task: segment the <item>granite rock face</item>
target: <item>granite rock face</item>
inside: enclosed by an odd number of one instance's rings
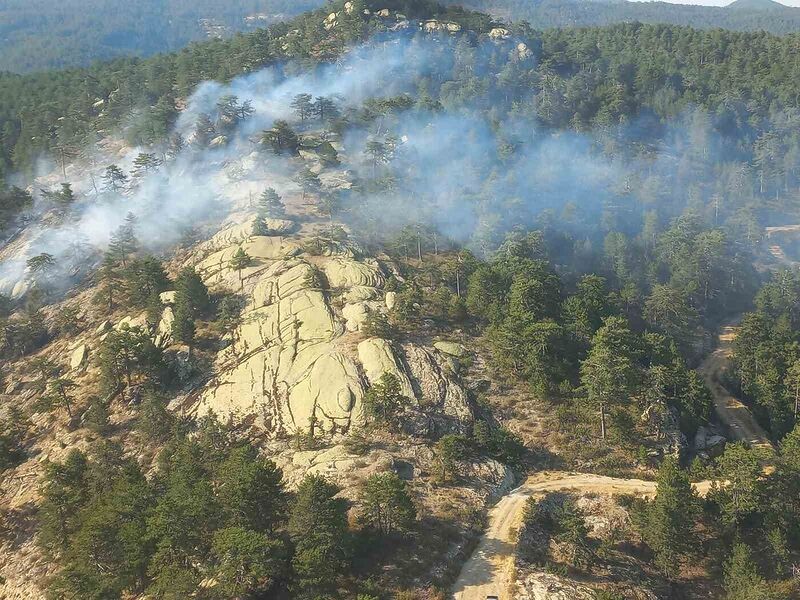
[[[194,265],[209,287],[241,293],[246,302],[239,327],[230,335],[230,344],[216,357],[215,376],[200,393],[194,410],[200,415],[212,412],[220,418],[261,427],[269,435],[279,436],[308,430],[313,425],[315,432],[332,434],[343,433],[363,422],[362,400],[367,390],[386,372],[398,377],[403,395],[409,399],[408,411],[416,411],[421,421],[441,417],[463,427],[472,422],[473,414],[468,395],[439,352],[414,344],[399,344],[379,338],[364,338],[361,328],[370,311],[387,311],[383,288],[387,277],[376,260],[354,257],[352,252],[322,256],[305,254],[300,236],[252,235],[247,221],[243,226],[229,226],[203,245]],[[230,260],[240,247],[252,258],[250,265],[238,272],[231,269]]]

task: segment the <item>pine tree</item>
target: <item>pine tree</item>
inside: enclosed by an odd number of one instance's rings
[[[54,203],[63,211],[67,209],[75,200],[75,196],[70,183],[62,183],[59,191],[41,190],[44,198]]]
[[[646,508],[643,538],[656,555],[656,563],[667,576],[675,576],[679,571],[682,561],[696,546],[697,537],[694,532],[694,521],[699,509],[698,501],[687,475],[680,467],[676,458],[667,456],[659,469],[656,497]]]
[[[258,206],[258,217],[262,219],[279,219],[285,217],[285,207],[280,196],[275,189],[270,187],[265,190],[260,196]]]
[[[82,507],[88,499],[87,464],[86,456],[80,450],[71,450],[63,463],[55,463],[47,462],[41,490],[42,499],[38,515],[40,530],[38,541],[45,548],[52,551],[62,551],[66,549],[70,537],[78,525],[78,509]]]
[[[251,265],[252,259],[240,245],[230,262],[230,268],[238,272],[241,287],[243,288],[242,270]]]
[[[113,164],[108,166],[105,170],[103,177],[104,190],[117,193],[123,191],[128,181],[128,177],[119,166]]]
[[[775,596],[770,591],[767,582],[761,577],[755,564],[749,547],[743,543],[737,543],[734,547],[731,555],[725,564],[724,573],[724,582],[726,594],[725,600],[774,600]]]
[[[369,419],[388,425],[394,425],[397,413],[402,410],[403,405],[408,401],[402,396],[400,381],[393,373],[382,373],[380,379],[372,385],[364,396],[364,411]]]
[[[592,346],[588,357],[581,365],[581,381],[586,389],[589,402],[598,407],[600,413],[601,437],[606,439],[606,412],[608,407],[628,400],[635,387],[637,372],[635,360],[635,349],[631,334],[624,319],[617,317],[608,317],[592,339]]]
[[[362,488],[360,500],[364,514],[363,518],[372,527],[385,536],[397,532],[404,532],[412,528],[416,518],[416,510],[405,482],[395,473],[373,474],[365,482]]]
[[[183,137],[180,133],[175,133],[170,137],[166,153],[169,158],[173,160],[177,158],[182,152],[186,148],[186,143]]]
[[[251,445],[242,445],[232,449],[216,469],[214,478],[217,485],[219,499],[229,525],[248,529],[263,533],[271,533],[276,530],[285,517],[288,499],[282,483],[283,473],[272,461],[258,457],[258,452]]]
[[[208,290],[202,279],[193,267],[185,267],[179,274],[175,282],[176,292],[176,304],[182,302],[187,304],[193,316],[199,316],[206,313],[209,309],[211,303]]]
[[[28,270],[33,274],[38,282],[47,278],[48,273],[52,270],[56,263],[54,256],[48,253],[42,253],[28,259],[26,263]]]
[[[213,139],[217,137],[218,134],[215,125],[207,114],[201,114],[198,118],[195,127],[195,133],[193,141],[193,145],[199,148],[207,148]]]
[[[299,146],[299,140],[297,135],[288,123],[283,120],[276,120],[271,129],[264,131],[261,138],[262,145],[270,147],[275,154],[288,154],[293,155],[297,154]]]
[[[298,174],[295,179],[295,180],[301,188],[303,193],[302,199],[305,200],[308,193],[316,193],[320,191],[322,187],[319,177],[306,165]]]
[[[156,257],[148,256],[141,259],[137,259],[130,262],[124,271],[124,285],[129,302],[134,306],[143,307],[155,307],[155,314],[150,316],[154,319],[159,319],[161,314],[161,306],[158,296],[170,287],[170,281],[161,262]]]
[[[142,402],[137,412],[136,430],[150,443],[159,444],[166,442],[172,434],[176,424],[176,417],[166,408],[167,401],[153,390],[146,390]]]
[[[292,561],[292,567],[295,574],[295,585],[301,597],[310,598],[336,590],[338,577],[345,571],[349,562],[349,551],[346,501],[336,498],[339,489],[319,475],[308,475],[300,482],[289,519],[288,528],[289,535],[295,546],[295,551]]]
[[[269,589],[276,581],[285,576],[285,567],[287,550],[282,540],[272,538],[259,532],[240,527],[225,527],[214,532],[211,550],[215,563],[215,593],[226,598],[240,598],[249,597],[260,592],[266,595],[259,597],[269,597]]]
[[[291,102],[291,106],[295,111],[298,117],[303,121],[304,121],[312,115],[314,111],[314,106],[312,100],[312,95],[304,93],[295,96]]]
[[[217,315],[217,322],[223,333],[224,334],[233,332],[237,329],[241,322],[242,303],[240,298],[233,296],[226,296],[220,303]]]
[[[126,216],[124,223],[111,235],[108,250],[108,254],[117,262],[121,264],[123,268],[127,266],[127,260],[129,256],[137,252],[139,248],[139,244],[136,235],[136,216],[129,212]]]
[[[180,301],[175,303],[174,318],[172,325],[172,335],[175,342],[187,344],[189,357],[191,357],[195,338],[196,330],[193,311],[187,301]]]
[[[87,428],[93,432],[101,436],[105,436],[108,432],[110,427],[109,418],[109,412],[108,407],[104,401],[95,396],[89,399],[89,406],[84,416],[84,423]]]
[[[155,154],[149,153],[139,153],[133,163],[134,168],[132,174],[136,178],[141,178],[158,169],[162,162]]]
[[[313,105],[313,114],[322,122],[334,120],[338,116],[339,110],[334,100],[328,97],[317,97]]]
[[[52,407],[57,406],[64,408],[68,415],[70,422],[72,422],[74,418],[72,407],[72,400],[68,391],[77,386],[73,380],[63,377],[59,377],[48,382],[47,393],[42,399],[45,405]]]
[[[110,313],[114,310],[117,297],[117,291],[121,282],[121,278],[118,274],[116,268],[117,262],[114,256],[111,252],[105,252],[103,261],[97,273],[97,278],[100,286],[98,291],[94,298],[95,302],[105,307],[106,311]]]

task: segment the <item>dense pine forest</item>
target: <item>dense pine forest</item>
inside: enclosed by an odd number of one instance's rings
[[[376,600],[447,597],[486,524],[488,506],[522,479],[560,471],[618,478],[650,493],[583,494],[568,487],[528,499],[512,553],[520,574],[574,586],[567,597],[613,600],[641,597],[776,600],[798,595],[793,566],[800,558],[800,410],[797,253],[790,243],[769,255],[766,228],[800,220],[800,79],[795,36],[639,23],[551,30],[423,0],[342,1],[253,32],[192,44],[177,52],[24,75],[0,74],[0,251],[0,347],[3,364],[0,422],[0,497],[16,505],[0,513],[0,540],[9,550],[0,567],[55,598],[283,598]],[[749,406],[764,438],[748,446],[714,416],[721,383]],[[742,323],[722,383],[702,369],[723,325]],[[296,365],[302,375],[291,392],[284,391]],[[260,404],[246,397],[256,380]],[[321,404],[328,387],[336,401]]]

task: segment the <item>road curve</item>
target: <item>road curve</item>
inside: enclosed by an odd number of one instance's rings
[[[633,479],[620,479],[591,474],[568,472],[542,472],[529,477],[525,483],[501,499],[489,512],[487,530],[470,558],[465,564],[453,588],[453,599],[458,600],[486,600],[487,596],[497,596],[499,600],[512,600],[511,587],[513,583],[514,555],[517,533],[522,523],[524,505],[530,496],[556,491],[585,493],[655,495],[656,482]],[[738,325],[738,319],[722,328],[718,348],[705,359],[698,369],[712,393],[715,410],[719,418],[727,427],[732,438],[746,442],[753,446],[772,450],[772,445],[763,429],[759,426],[746,406],[731,395],[720,383],[721,376],[729,361]],[[700,495],[705,495],[710,487],[709,481],[693,485]]]
[[[487,596],[496,596],[501,600],[512,600],[510,589],[513,582],[514,552],[517,534],[522,523],[523,511],[527,499],[534,495],[557,491],[566,492],[610,494],[632,494],[642,496],[654,496],[656,489],[656,482],[633,479],[621,479],[591,474],[568,472],[542,472],[529,477],[524,484],[501,499],[489,512],[489,526],[470,559],[464,566],[453,588],[453,597],[457,600],[486,600]],[[711,486],[707,481],[695,486],[699,494],[705,494]]]

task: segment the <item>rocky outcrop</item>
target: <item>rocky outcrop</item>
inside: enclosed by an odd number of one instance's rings
[[[563,578],[553,574],[542,572],[534,572],[526,575],[518,581],[518,589],[515,597],[519,600],[594,600],[596,595],[593,589],[583,584]]]
[[[677,410],[663,403],[655,402],[646,408],[639,419],[648,432],[648,440],[653,448],[652,453],[660,455],[671,455],[678,456],[687,446],[686,436],[681,432]]]
[[[336,257],[329,261],[326,261],[322,267],[331,288],[351,288],[355,286],[378,288],[384,285],[385,279],[377,264],[369,264],[349,258]]]
[[[712,426],[709,427],[699,426],[696,432],[693,441],[693,450],[704,457],[711,458],[721,455],[727,442],[726,438],[720,434],[718,430]]]
[[[482,461],[467,463],[465,467],[464,475],[469,478],[473,478],[477,481],[481,482],[490,497],[499,497],[504,495],[514,488],[515,480],[513,471],[507,466],[493,459],[486,459]]]
[[[510,37],[511,33],[508,29],[499,27],[497,28],[493,28],[489,33],[489,37],[494,40],[502,40],[506,39]]]
[[[429,33],[437,32],[456,33],[460,32],[463,28],[458,23],[452,22],[446,22],[435,20],[429,20],[422,23],[423,30]]]
[[[157,346],[164,347],[168,345],[172,342],[172,330],[175,318],[173,310],[170,306],[164,309],[156,331],[154,342]]]
[[[253,236],[238,226],[229,226],[200,247],[207,255],[196,263],[197,271],[210,288],[226,288],[244,293],[246,304],[239,327],[230,335],[230,344],[217,356],[215,378],[200,392],[194,410],[200,415],[212,412],[222,419],[254,425],[275,436],[314,428],[314,433],[339,434],[363,422],[362,400],[367,389],[385,373],[392,373],[400,381],[402,393],[413,401],[407,409],[421,414],[408,416],[409,423],[420,419],[422,432],[437,428],[428,421],[437,417],[467,425],[473,418],[468,396],[438,352],[408,343],[401,347],[380,338],[356,338],[371,310],[387,310],[383,301],[386,276],[377,261],[355,259],[349,250],[330,256],[308,256],[302,252],[303,239],[280,236]],[[239,247],[254,259],[240,274],[231,269],[230,260]]]

